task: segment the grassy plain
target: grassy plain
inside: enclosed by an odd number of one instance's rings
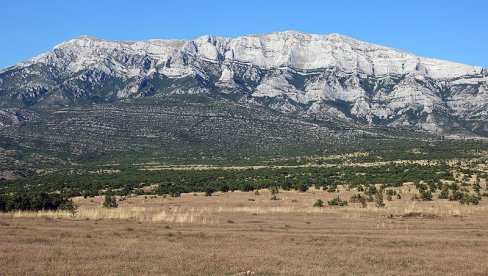
[[[135,275],[233,275],[244,274],[267,275],[281,274],[292,275],[461,275],[488,275],[488,235],[488,200],[484,199],[476,206],[461,205],[457,202],[437,199],[435,193],[433,201],[412,201],[411,197],[418,191],[409,184],[394,189],[401,192],[402,198],[385,201],[386,207],[377,209],[371,201],[365,209],[355,202],[343,207],[327,206],[327,201],[338,196],[345,199],[358,192],[340,187],[340,192],[334,193],[313,189],[302,193],[295,191],[281,191],[276,195],[278,200],[271,200],[270,190],[260,190],[258,195],[253,192],[214,193],[212,197],[200,193],[188,193],[178,197],[130,196],[119,202],[119,208],[107,210],[101,207],[104,198],[74,198],[80,209],[73,215],[66,212],[19,212],[0,214],[0,275]],[[324,200],[325,207],[311,207],[318,198]]]

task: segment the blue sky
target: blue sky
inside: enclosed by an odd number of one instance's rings
[[[449,1],[418,0],[400,1],[373,0],[365,1],[321,1],[301,0],[297,1],[259,0],[228,1],[208,0],[191,1],[187,0],[158,1],[140,0],[129,1],[119,0],[48,0],[42,1],[13,0],[4,2],[0,6],[1,37],[0,48],[0,68],[23,61],[48,50],[60,42],[84,34],[106,39],[119,40],[141,40],[155,38],[175,38],[190,39],[206,34],[233,37],[248,34],[292,30],[318,34],[339,33],[363,40],[408,51],[419,55],[444,59],[481,66],[488,68],[488,1],[480,0]]]

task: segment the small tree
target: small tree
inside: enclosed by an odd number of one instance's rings
[[[105,198],[103,203],[103,207],[106,208],[117,208],[118,206],[118,204],[115,197],[112,193],[111,191],[110,191],[105,194]]]
[[[324,205],[324,204],[323,200],[319,199],[314,203],[313,207],[323,207]]]
[[[440,199],[448,199],[449,197],[449,188],[446,186],[444,186],[441,191],[441,192],[438,197]]]
[[[70,199],[68,200],[67,200],[60,205],[59,208],[61,210],[69,211],[70,213],[75,214],[76,210],[77,212],[78,205],[74,204],[74,202]]]
[[[271,195],[274,195],[279,193],[279,190],[277,186],[272,186],[270,187],[269,188],[269,189],[271,193]]]
[[[213,188],[209,187],[207,187],[205,191],[205,196],[212,196],[212,195],[215,191]]]
[[[339,196],[337,196],[337,197],[329,201],[328,200],[328,205],[333,206],[347,206],[348,204],[347,200],[341,200]]]
[[[375,200],[375,203],[378,208],[384,207],[385,206],[383,198],[383,191],[381,188],[380,190],[376,192],[374,196]]]
[[[478,181],[473,185],[473,189],[475,193],[479,195],[480,193],[481,187],[479,181]]]
[[[431,201],[433,197],[432,193],[430,192],[432,191],[426,190],[424,191],[420,191],[420,197],[422,201]]]

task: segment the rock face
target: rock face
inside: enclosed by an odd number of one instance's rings
[[[118,101],[128,98],[155,96],[167,94],[207,94],[212,96],[261,105],[285,113],[372,125],[382,125],[396,127],[413,127],[441,133],[488,136],[488,70],[478,67],[416,56],[405,52],[356,40],[339,34],[315,35],[289,31],[262,35],[251,35],[231,39],[211,36],[203,36],[191,41],[176,40],[122,41],[106,41],[83,36],[62,43],[50,51],[21,64],[0,71],[0,114],[8,113],[7,108],[17,108],[24,110],[66,107],[89,103],[102,103]]]

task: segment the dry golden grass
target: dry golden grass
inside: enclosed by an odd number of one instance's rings
[[[303,193],[282,190],[277,196],[279,200],[272,200],[269,191],[261,190],[259,195],[244,192],[218,193],[211,197],[189,194],[176,198],[134,196],[119,202],[120,207],[116,209],[101,208],[102,198],[74,199],[81,206],[75,215],[65,212],[17,212],[0,215],[0,275],[176,275],[235,275],[249,272],[258,275],[335,275],[339,274],[352,275],[488,275],[488,233],[488,203],[485,198],[478,206],[465,206],[443,200],[420,202],[409,200],[415,191],[407,184],[402,188],[402,198],[386,202],[385,208],[375,208],[371,202],[366,209],[355,204],[345,207],[311,207],[317,199],[328,200],[339,195],[345,200],[357,192],[341,189],[340,194],[314,190]]]

